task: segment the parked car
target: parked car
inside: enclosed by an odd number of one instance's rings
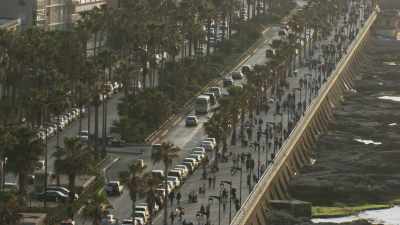
[[[178,170],[173,169],[169,171],[167,175],[168,176],[174,176],[179,178],[179,180],[183,180],[183,175],[181,171],[179,170]]]
[[[153,212],[156,212],[160,210],[160,206],[156,203],[153,203],[155,204],[150,207],[153,209]],[[149,209],[150,209],[149,205],[145,202],[140,202],[142,203],[138,203],[135,205],[146,206],[148,210]]]
[[[182,164],[188,168],[190,174],[192,174],[196,168],[195,168],[194,164],[190,161],[183,161]]]
[[[70,190],[67,189],[67,188],[60,186],[53,185],[49,185],[46,190],[50,190],[62,192],[64,194],[70,197]],[[79,195],[75,193],[74,195],[74,199],[77,200],[79,199]]]
[[[216,146],[216,138],[204,138],[203,141],[211,141],[214,146]]]
[[[78,134],[79,139],[82,141],[88,141],[89,139],[89,131],[87,130],[81,130]]]
[[[162,180],[163,178],[164,180],[165,175],[163,170],[152,170],[151,172],[152,176],[157,177]]]
[[[190,126],[197,126],[198,124],[198,120],[197,116],[191,115],[189,116],[187,116],[185,120],[185,126],[189,127]]]
[[[204,147],[196,147],[192,149],[192,152],[201,152],[205,154],[206,154],[206,151]]]
[[[146,213],[142,211],[135,211],[134,216],[135,217],[141,218],[144,222],[144,224],[147,224],[148,220],[147,216],[146,218]]]
[[[235,72],[231,72],[231,75],[232,79],[236,80],[240,80],[244,78],[242,77],[244,77],[242,72],[240,71],[233,71]]]
[[[204,147],[206,150],[207,151],[212,151],[214,148],[215,147],[212,141],[201,141],[200,143],[200,147]]]
[[[190,158],[194,158],[195,159],[199,162],[201,162],[203,159],[205,157],[199,154],[198,154],[193,153],[189,155]]]
[[[230,77],[226,77],[225,79],[224,77],[223,84],[224,87],[229,87],[233,85],[234,83],[233,79]]]
[[[145,225],[144,221],[143,219],[139,217],[135,217],[134,219],[126,219],[122,220],[121,225]]]
[[[121,195],[123,192],[124,187],[123,186],[119,181],[111,181],[107,183],[104,189],[108,196],[117,195]]]
[[[101,220],[101,224],[104,225],[102,224],[107,225],[113,225],[117,224],[117,220],[113,214],[109,214]]]
[[[47,191],[37,194],[37,199],[40,201],[44,201],[44,200],[48,201],[59,202],[65,202],[68,200],[69,196],[59,191],[51,190],[45,190]]]
[[[61,221],[60,225],[75,225],[75,221],[72,219],[65,219]]]
[[[180,179],[178,177],[174,176],[167,176],[168,181],[174,182],[175,187],[179,187],[181,184]]]
[[[143,205],[136,205],[135,208],[135,212],[144,212],[144,214],[146,218],[146,220],[149,220],[150,218],[150,213],[148,207]]]
[[[189,174],[189,170],[187,166],[182,164],[177,164],[179,165],[174,165],[176,166],[172,169],[176,170],[180,170],[182,173],[182,175],[185,179]]]
[[[197,168],[199,164],[199,163],[196,159],[189,157],[188,157],[184,159],[184,162],[191,162],[194,166],[194,168]]]

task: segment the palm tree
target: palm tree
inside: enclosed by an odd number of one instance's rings
[[[129,190],[130,197],[132,202],[132,217],[136,217],[133,215],[135,214],[136,202],[138,193],[141,193],[143,189],[143,180],[142,176],[140,176],[145,169],[138,161],[134,161],[129,167],[128,171],[121,172],[120,175],[122,182],[126,184]]]
[[[173,160],[178,157],[178,153],[181,149],[168,142],[163,142],[161,145],[160,150],[152,153],[151,157],[153,162],[156,163],[162,162],[164,167],[164,187],[166,195],[168,194],[167,189],[168,191],[168,181],[167,176],[168,170],[172,164]],[[163,204],[165,205],[164,214],[164,225],[168,225],[168,214],[167,207],[168,209],[168,204]],[[164,202],[166,202],[166,197],[168,196],[165,196]]]
[[[54,163],[56,173],[60,174],[64,174],[68,176],[69,188],[71,192],[75,192],[75,186],[76,176],[86,174],[93,171],[94,157],[94,152],[92,147],[88,145],[82,143],[78,137],[65,137],[64,140],[64,148],[58,148],[56,152],[52,155],[58,159]]]
[[[143,193],[145,193],[146,197],[146,201],[149,207],[150,215],[153,215],[154,211],[153,212],[155,203],[156,204],[160,206],[162,205],[162,203],[157,195],[156,190],[162,182],[162,180],[158,177],[154,176],[150,173],[145,173],[143,176]]]
[[[26,187],[27,175],[34,171],[36,163],[40,158],[43,153],[44,147],[41,140],[37,136],[36,130],[26,126],[21,126],[12,131],[12,134],[15,138],[16,142],[10,150],[5,154],[9,160],[9,164],[12,170],[18,174],[19,192],[23,198],[26,194]]]
[[[92,224],[96,225],[100,224],[101,219],[103,216],[103,211],[108,208],[112,207],[110,203],[108,201],[104,191],[100,192],[97,192],[92,194],[89,198],[88,202],[84,207],[82,212],[82,216],[84,220],[83,224],[86,224],[86,220],[88,219],[92,219],[93,220]]]
[[[19,222],[21,218],[21,214],[19,214],[19,210],[18,203],[16,196],[13,194],[4,192],[0,192],[0,224],[5,225],[14,225],[19,224]]]

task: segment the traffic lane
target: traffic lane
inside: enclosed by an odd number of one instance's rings
[[[198,120],[198,125],[194,127],[187,127],[185,124],[185,119],[180,120],[177,125],[173,127],[169,130],[165,139],[171,142],[175,145],[180,148],[184,148],[187,143],[201,130],[205,122],[207,122],[210,117],[213,113],[209,113],[205,115],[197,115]],[[195,115],[194,111],[192,111],[192,112],[187,115]]]
[[[108,134],[114,120],[118,119],[118,113],[117,106],[120,101],[121,96],[122,98],[122,93],[116,93],[112,97],[108,99],[107,106],[107,126]],[[79,118],[78,120],[73,121],[70,125],[61,132],[60,133],[60,146],[63,146],[63,139],[66,137],[73,137],[77,135],[79,131]],[[54,164],[55,158],[52,156],[56,149],[57,141],[56,135],[48,139],[48,171],[54,171]],[[101,105],[99,108],[99,134],[101,137],[102,126],[103,128],[102,119],[103,109]],[[95,123],[94,114],[94,109],[92,106],[91,113],[91,132],[95,131],[94,130],[94,121]],[[88,120],[87,113],[86,116],[82,118],[82,130],[87,130],[87,126]]]

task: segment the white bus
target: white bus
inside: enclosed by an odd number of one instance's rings
[[[210,97],[205,95],[201,95],[197,97],[195,103],[195,113],[198,114],[207,114],[210,109]]]

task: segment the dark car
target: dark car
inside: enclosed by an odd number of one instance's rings
[[[226,87],[232,86],[234,83],[233,79],[229,77],[225,77],[227,78],[224,78],[223,82],[223,86]]]
[[[244,77],[242,72],[240,71],[235,71],[231,73],[231,75],[232,79],[236,80],[240,80],[244,78],[242,77]]]
[[[187,116],[185,120],[185,126],[197,126],[198,124],[198,120],[196,116]]]
[[[60,186],[53,185],[49,185],[47,188],[48,191],[58,191],[70,197],[71,197],[70,194],[71,194],[70,190],[67,189],[67,188]],[[74,199],[77,200],[79,199],[78,193],[77,195],[75,192],[74,197]]]
[[[37,199],[41,201],[46,200],[46,201],[61,202],[65,202],[68,200],[69,196],[59,191],[51,190],[47,190],[47,191],[40,193],[37,195]]]

